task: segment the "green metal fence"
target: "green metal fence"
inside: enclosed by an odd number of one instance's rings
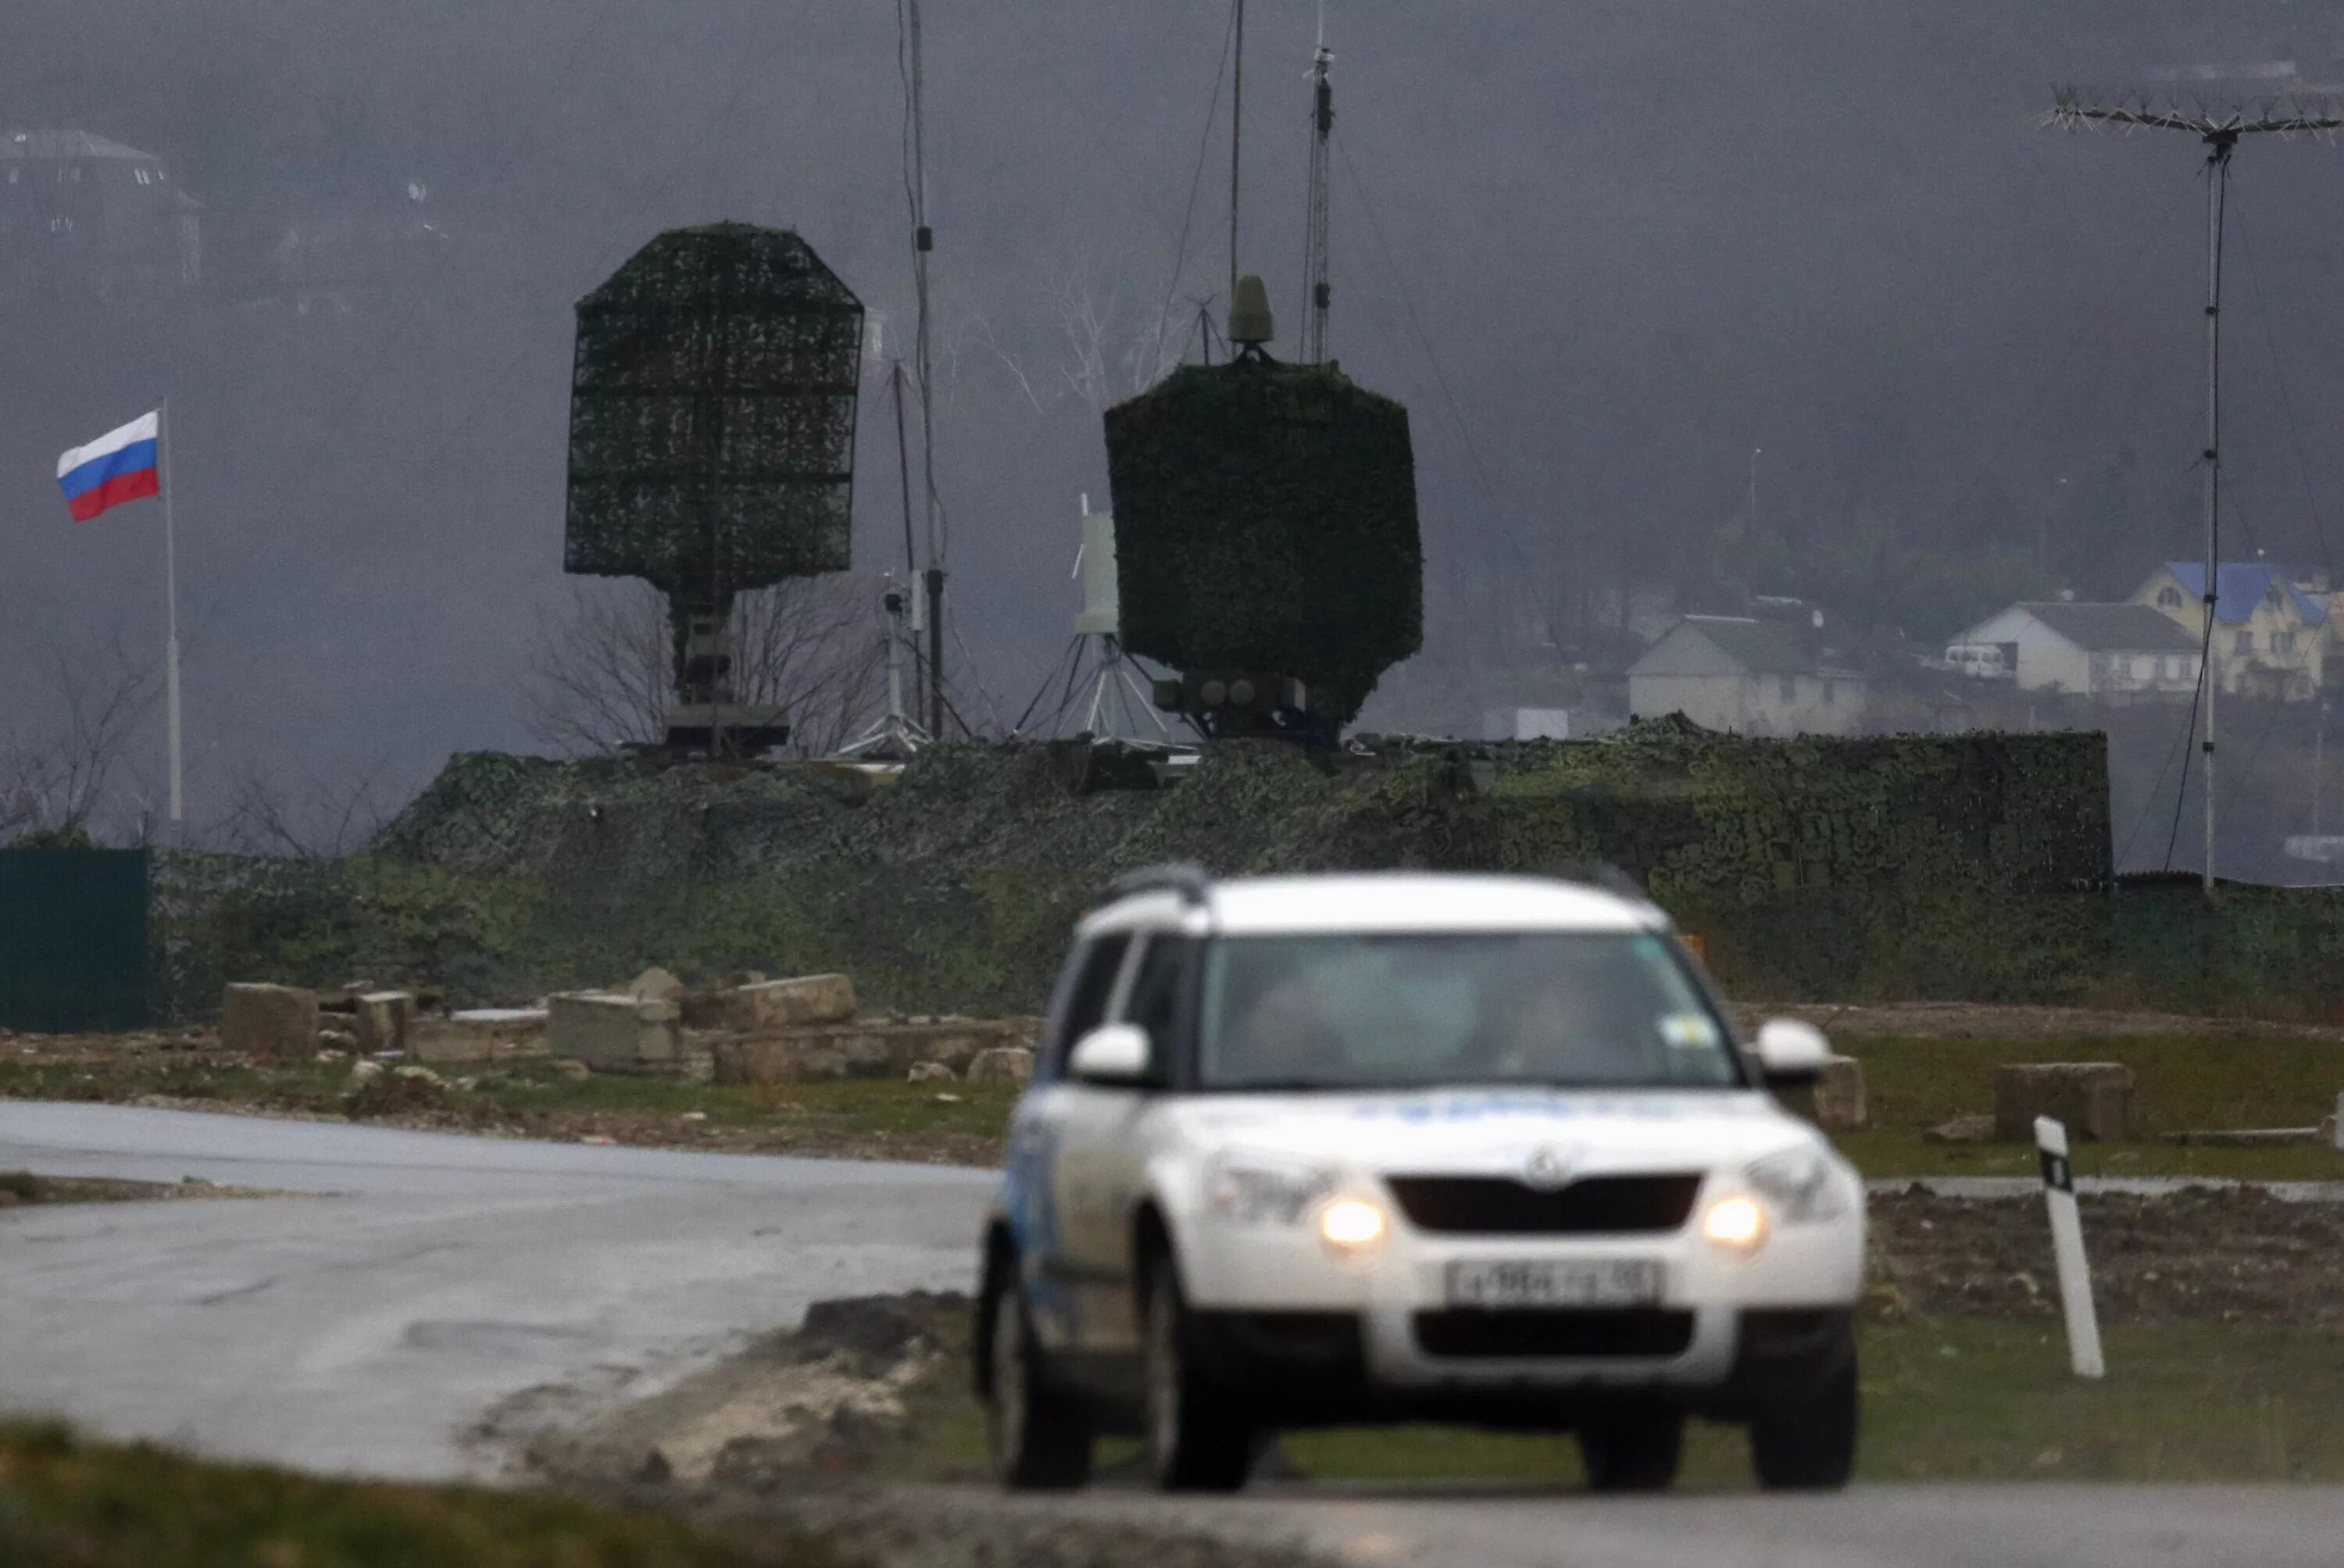
[[[137,1027],[148,1022],[148,855],[144,850],[0,850],[0,1027],[43,1033],[115,1031]]]

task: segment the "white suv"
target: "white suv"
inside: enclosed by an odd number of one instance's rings
[[[1086,1479],[1096,1433],[1139,1431],[1158,1483],[1189,1489],[1240,1486],[1261,1436],[1315,1424],[1433,1420],[1577,1432],[1591,1484],[1608,1490],[1662,1488],[1673,1479],[1687,1414],[1748,1423],[1758,1478],[1768,1486],[1842,1486],[1853,1464],[1857,1417],[1852,1309],[1860,1292],[1865,1222],[1861,1179],[1813,1128],[1778,1107],[1765,1086],[1813,1078],[1828,1047],[1805,1024],[1770,1023],[1747,1050],[1663,914],[1637,894],[1539,879],[1399,874],[1227,881],[1170,867],[1126,880],[1084,921],[1054,997],[1034,1079],[1012,1119],[1006,1174],[985,1234],[976,1375],[999,1474],[1012,1487],[1075,1486]]]

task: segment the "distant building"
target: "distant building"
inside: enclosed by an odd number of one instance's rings
[[[1517,706],[1485,710],[1480,734],[1486,739],[1523,741],[1539,740],[1562,740],[1574,738],[1573,713],[1569,708]],[[1577,733],[1583,735],[1603,726],[1591,726],[1582,715]]]
[[[162,159],[89,132],[76,130],[0,130],[0,286],[15,288],[86,288],[108,297],[196,284],[203,264],[198,203],[176,187]]]
[[[1748,618],[1695,615],[1678,620],[1628,671],[1631,714],[1645,719],[1678,713],[1706,728],[1759,736],[1854,733],[1862,727],[1868,702],[1868,683],[1864,674],[1826,664],[1813,642],[1793,625]]]
[[[1960,673],[2014,675],[2020,691],[2075,694],[2111,705],[2188,699],[2197,688],[2199,649],[2195,638],[2157,609],[2136,603],[2022,602],[2009,608],[1953,638],[1946,650],[1947,662]]]
[[[2330,609],[2326,597],[2301,590],[2278,569],[2258,561],[2222,563],[2218,569],[2212,668],[2223,693],[2296,703],[2314,699],[2322,685]],[[2180,561],[2163,564],[2132,597],[2132,603],[2151,606],[2185,631],[2194,643],[2203,636],[2204,568],[2200,562]]]

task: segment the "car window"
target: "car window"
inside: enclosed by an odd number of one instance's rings
[[[1108,1006],[1130,942],[1128,933],[1109,933],[1091,940],[1081,956],[1053,1051],[1054,1063],[1062,1063],[1076,1041],[1104,1022]]]
[[[1153,1061],[1159,1071],[1165,1067],[1177,1027],[1182,982],[1191,945],[1184,938],[1167,935],[1149,937],[1142,952],[1129,997],[1123,1009],[1122,1018],[1148,1031],[1155,1051]]]
[[[1729,1086],[1742,1080],[1726,1028],[1664,937],[1653,934],[1539,932],[1228,937],[1212,943],[1205,966],[1199,1074],[1207,1087],[1376,1087],[1466,1083],[1603,1087]]]

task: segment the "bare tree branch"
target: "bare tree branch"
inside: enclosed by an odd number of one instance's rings
[[[160,660],[131,653],[118,636],[84,650],[54,649],[48,658],[49,679],[45,687],[48,711],[31,732],[16,728],[0,738],[0,837],[35,835],[61,841],[88,841],[107,827],[126,827],[142,838],[150,812],[138,801],[135,782],[126,793],[113,786],[129,768],[129,746],[155,706],[160,693]],[[129,817],[116,822],[127,804]]]
[[[539,741],[566,754],[601,753],[660,740],[673,688],[672,651],[666,600],[645,583],[574,586],[568,604],[541,622],[529,656],[525,721]],[[854,573],[791,581],[739,597],[733,610],[734,662],[732,683],[737,701],[783,708],[793,731],[787,750],[796,755],[826,755],[866,722],[884,690],[875,587]]]
[[[398,809],[382,784],[388,760],[379,758],[338,783],[311,773],[292,784],[249,770],[240,773],[233,784],[228,813],[215,835],[231,850],[246,855],[311,860],[338,858],[364,847]]]

